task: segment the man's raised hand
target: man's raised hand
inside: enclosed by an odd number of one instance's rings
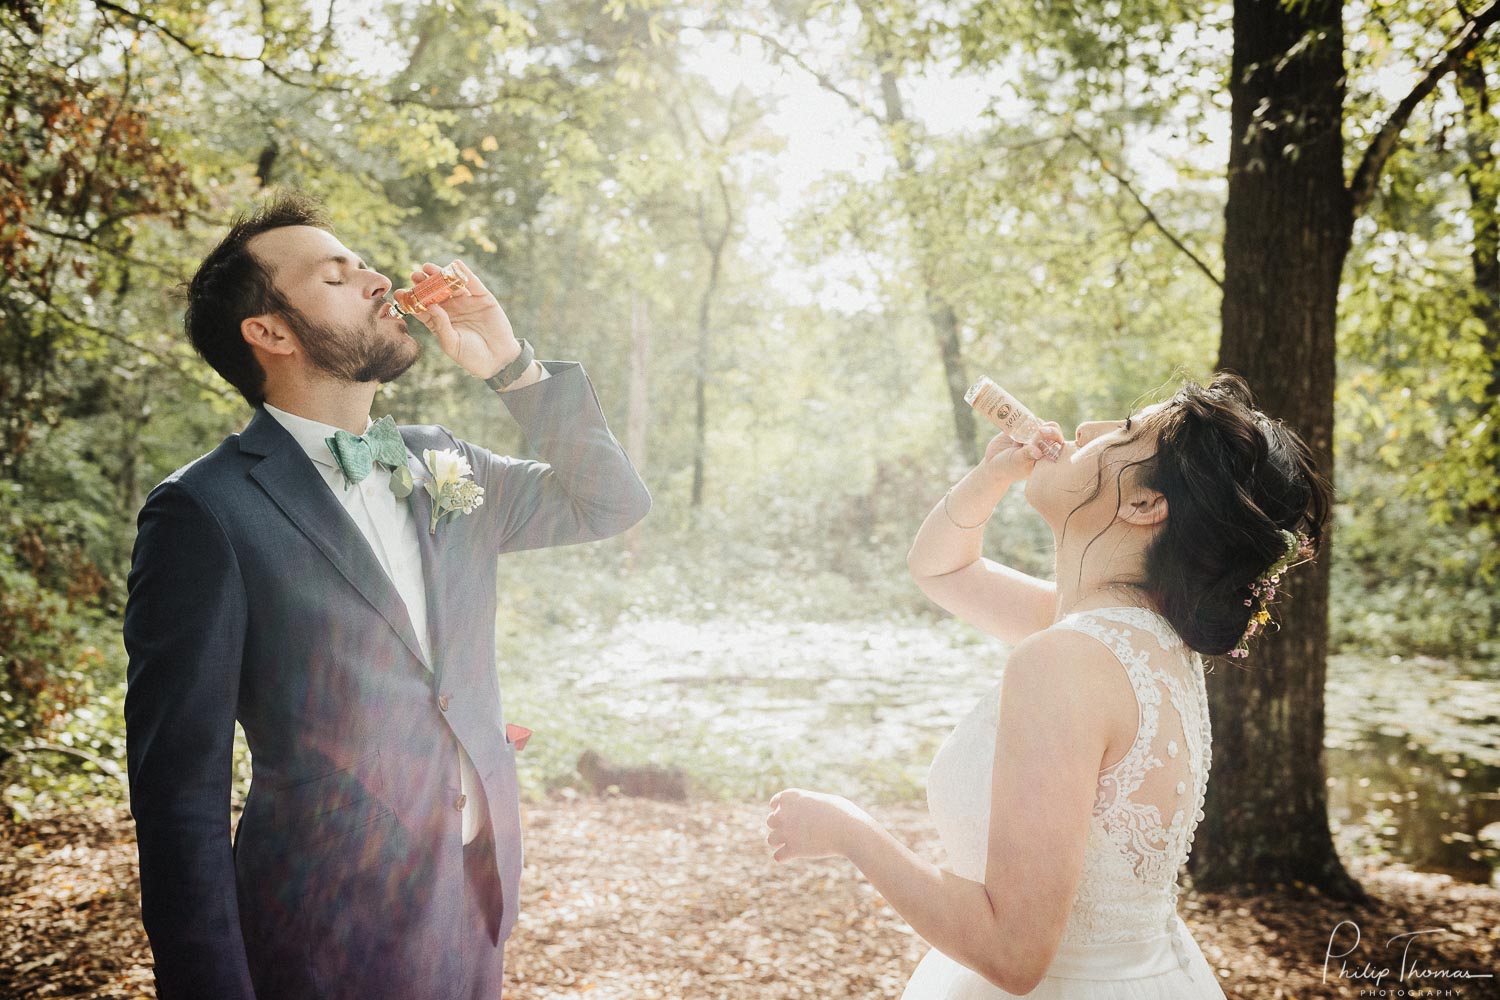
[[[488,378],[496,374],[518,356],[521,349],[508,318],[497,300],[478,277],[460,260],[452,265],[466,278],[467,286],[442,303],[429,305],[415,315],[436,338],[440,348],[466,371],[480,378]],[[436,264],[429,262],[411,273],[412,286],[442,270]]]

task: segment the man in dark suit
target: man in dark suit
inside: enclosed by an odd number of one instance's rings
[[[504,723],[495,661],[496,557],[506,552],[599,539],[622,532],[648,512],[650,496],[606,424],[588,378],[577,363],[535,362],[493,295],[460,263],[467,286],[418,316],[453,362],[493,386],[542,460],[518,460],[458,439],[439,425],[397,427],[368,415],[377,387],[406,371],[422,351],[386,300],[392,284],[340,243],[316,204],[287,195],[234,226],[191,281],[185,326],[197,351],[256,408],[247,427],[154,488],[140,513],[123,631],[129,662],[125,709],[132,811],[137,826],[144,914],[162,1000],[500,998],[504,941],[516,920],[522,853],[514,746]],[[228,825],[235,720],[247,736],[254,775],[232,843]],[[430,263],[410,276],[415,284],[438,272]]]

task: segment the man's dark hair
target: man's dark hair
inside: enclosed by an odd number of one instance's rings
[[[205,258],[188,285],[184,327],[195,350],[254,407],[264,402],[265,372],[241,333],[242,321],[252,316],[291,312],[290,304],[275,290],[270,269],[247,248],[250,240],[261,233],[288,226],[331,227],[324,208],[315,200],[292,191],[278,195],[250,215],[235,218],[227,235]]]

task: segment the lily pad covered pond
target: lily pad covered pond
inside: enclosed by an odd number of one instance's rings
[[[1447,873],[1458,879],[1500,885],[1500,665],[1462,664],[1423,657],[1381,659],[1351,656],[1332,657],[1326,700],[1326,735],[1330,816],[1336,833],[1358,841],[1368,853],[1385,853],[1420,870]]]
[[[592,748],[616,764],[680,767],[687,775],[692,795],[725,798],[764,798],[788,784],[838,792],[863,801],[921,799],[931,757],[958,719],[998,680],[1009,648],[953,620],[858,623],[790,622],[767,616],[694,622],[663,618],[630,619],[610,627],[548,630],[547,634],[502,635],[501,678],[507,719],[537,731],[521,758],[522,780],[533,796],[560,786],[584,786],[574,767],[581,751]],[[1467,881],[1500,881],[1500,667],[1433,660],[1336,656],[1330,660],[1327,711],[1330,816],[1342,851],[1385,856]]]

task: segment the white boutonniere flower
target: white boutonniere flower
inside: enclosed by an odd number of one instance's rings
[[[435,450],[426,448],[423,453],[423,461],[432,474],[432,479],[423,483],[433,502],[429,533],[434,535],[439,521],[444,515],[457,512],[468,514],[483,503],[484,489],[471,479],[472,470],[467,459],[454,449]]]

